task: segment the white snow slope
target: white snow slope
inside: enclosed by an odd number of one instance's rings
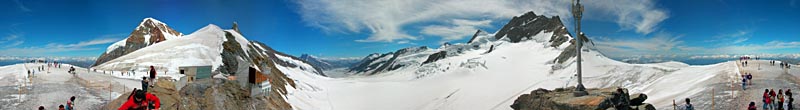
[[[165,76],[179,79],[182,75],[178,74],[178,67],[183,66],[205,66],[209,65],[216,69],[222,65],[222,60],[221,53],[223,50],[222,44],[227,40],[225,37],[225,32],[229,32],[236,37],[236,40],[241,44],[243,49],[247,50],[247,40],[235,31],[231,30],[223,30],[215,25],[211,24],[193,33],[182,37],[177,37],[170,40],[166,40],[138,50],[97,66],[93,67],[95,69],[109,71],[124,72],[133,70],[139,73],[146,73],[151,65],[157,67],[159,77]],[[132,76],[131,78],[139,79],[143,76]],[[166,74],[162,74],[164,71],[166,67]],[[146,75],[144,74],[136,74],[139,75]]]
[[[536,36],[532,39],[518,43],[510,43],[506,40],[493,40],[492,35],[484,35],[479,38],[479,43],[467,44],[456,44],[437,49],[430,49],[426,51],[400,57],[398,63],[415,63],[420,64],[429,54],[444,50],[454,50],[480,44],[480,49],[468,49],[459,54],[431,63],[419,66],[415,65],[403,67],[397,70],[383,72],[370,76],[358,76],[343,78],[329,78],[317,75],[300,69],[280,66],[276,67],[298,83],[297,89],[286,85],[288,92],[285,99],[297,109],[328,110],[334,109],[353,110],[414,110],[443,109],[466,110],[511,109],[510,106],[519,95],[528,93],[533,90],[539,88],[551,89],[575,85],[576,81],[573,77],[575,73],[574,57],[566,62],[566,68],[552,71],[551,66],[556,65],[552,62],[567,45],[563,45],[555,48],[549,46],[548,40],[553,33],[544,33]],[[722,82],[713,76],[722,75],[733,75],[737,74],[735,63],[727,62],[712,65],[698,66],[692,66],[678,62],[671,62],[651,64],[628,64],[610,59],[591,49],[583,49],[584,84],[589,88],[621,86],[630,89],[632,93],[645,93],[649,95],[647,103],[653,103],[660,108],[670,106],[673,99],[681,99],[695,95],[700,91],[705,90],[708,84]],[[485,53],[492,44],[496,49],[490,53]]]

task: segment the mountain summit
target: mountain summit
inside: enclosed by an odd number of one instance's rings
[[[96,63],[91,66],[96,66],[104,63],[111,60],[130,53],[138,50],[145,47],[158,43],[166,40],[173,39],[183,36],[183,34],[173,29],[166,24],[160,21],[153,18],[145,18],[134,30],[128,37],[109,46],[105,53],[101,54],[101,56],[97,58]]]

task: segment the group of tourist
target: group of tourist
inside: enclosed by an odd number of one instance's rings
[[[746,90],[746,85],[752,85],[752,81],[751,81],[753,76],[751,75],[753,74],[747,73],[743,74],[742,75],[742,86],[743,90]]]
[[[787,89],[785,92],[781,89],[780,88],[776,95],[776,92],[772,89],[765,89],[764,93],[763,94],[763,101],[762,99],[763,104],[762,108],[765,109],[784,110],[784,109],[789,110],[793,110],[793,105],[792,105],[794,100],[790,89]],[[751,106],[747,109],[753,109],[755,108],[753,102],[751,102]]]
[[[73,97],[70,97],[66,104],[66,106],[64,105],[60,105],[58,106],[58,110],[75,110],[74,107],[75,103],[74,102],[76,98],[74,97],[76,96],[71,96]],[[45,107],[44,106],[40,106],[39,105],[38,110],[45,110]]]

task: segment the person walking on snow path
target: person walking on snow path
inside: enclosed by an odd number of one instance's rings
[[[682,110],[694,110],[694,108],[692,104],[691,105],[690,100],[691,99],[687,98],[685,100],[685,105],[682,107],[680,107],[684,109]]]
[[[746,90],[747,78],[743,77],[742,80],[742,86],[743,90]]]
[[[75,96],[71,96],[73,97],[69,97],[71,98],[67,101],[66,110],[74,110],[74,104],[75,106],[74,99],[75,101]]]
[[[752,85],[752,74],[751,73],[747,73],[747,79],[751,81],[747,82],[750,84],[748,85]]]

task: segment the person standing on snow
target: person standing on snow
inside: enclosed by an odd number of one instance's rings
[[[151,65],[150,68],[150,82],[148,82],[152,85],[151,86],[155,84],[154,79],[155,81],[156,75],[156,71],[154,67],[154,66]]]
[[[789,100],[787,106],[787,110],[793,110],[794,109],[793,104],[794,99],[791,97],[789,97]]]
[[[777,100],[775,91],[773,90],[775,89],[770,89],[770,93],[769,93],[771,101],[770,105],[772,109],[776,109],[777,108],[775,104]]]
[[[783,105],[784,99],[783,90],[781,89],[779,89],[779,91],[777,95],[778,101],[778,109],[782,110],[783,109]]]
[[[762,97],[763,97],[763,103],[764,101],[763,105],[763,109],[768,109],[769,106],[768,106],[771,102],[771,100],[769,95],[769,91],[770,90],[766,89],[765,90]]]
[[[147,77],[141,77],[144,79],[141,81],[142,85],[142,89],[143,91],[147,91],[147,88],[149,85]]]

